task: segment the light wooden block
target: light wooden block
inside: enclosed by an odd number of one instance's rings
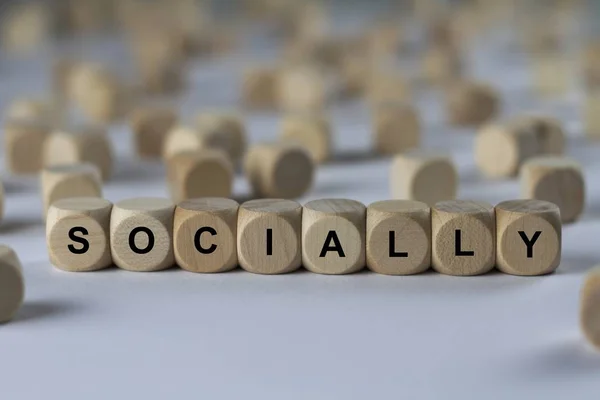
[[[600,267],[595,267],[592,271],[587,274],[581,290],[580,299],[580,309],[579,314],[580,326],[584,336],[592,346],[600,351]]]
[[[412,96],[410,86],[406,78],[394,70],[394,71],[376,69],[371,71],[367,80],[366,94],[368,102],[375,107],[382,104],[389,103],[398,103],[410,101]]]
[[[426,203],[406,200],[385,200],[368,205],[366,221],[366,264],[369,269],[380,274],[391,275],[408,275],[421,273],[431,267],[431,209]]]
[[[393,198],[398,199],[420,201],[430,205],[446,200],[454,200],[457,194],[459,178],[455,165],[451,159],[443,155],[416,151],[399,155],[394,158],[391,169],[390,180],[390,185]]]
[[[237,163],[245,155],[247,144],[246,129],[240,116],[234,113],[218,112],[209,112],[203,112],[197,115],[196,120],[196,127],[207,139],[208,143],[221,143],[220,147],[226,152],[231,160]]]
[[[111,176],[113,169],[113,150],[112,145],[105,129],[98,126],[83,126],[65,130],[57,130],[51,133],[45,142],[43,150],[43,160],[44,166],[49,166],[79,163],[90,163],[98,167],[103,181],[107,181]]]
[[[50,11],[46,4],[39,2],[26,2],[24,3],[13,3],[4,5],[0,23],[0,37],[2,46],[6,51],[20,54],[24,54],[39,48],[45,44],[50,35],[51,21],[51,16]]]
[[[51,264],[62,270],[74,272],[83,272],[100,270],[112,266],[112,260],[110,248],[110,219],[112,208],[112,203],[102,198],[86,197],[82,198],[67,198],[55,202],[49,207],[46,223],[46,241]]]
[[[25,286],[21,263],[16,253],[9,247],[5,245],[0,245],[0,323],[4,323],[10,321],[15,315],[23,303],[25,292]]]
[[[463,74],[463,64],[462,57],[458,51],[452,48],[437,46],[428,48],[423,57],[421,72],[421,79],[426,83],[432,85],[445,85],[460,79]]]
[[[163,148],[163,157],[166,161],[180,153],[185,152],[206,150],[211,149],[223,151],[228,157],[232,148],[233,148],[231,139],[232,135],[223,134],[218,130],[211,130],[204,128],[181,126],[176,126],[169,131],[164,141]]]
[[[285,116],[281,124],[280,133],[280,138],[284,141],[289,141],[304,146],[311,155],[314,161],[319,164],[325,162],[331,157],[332,151],[332,135],[330,122],[327,118],[321,115],[309,113],[298,113]]]
[[[50,128],[48,124],[40,120],[34,119],[10,119],[4,125],[4,149],[7,169],[11,172],[17,174],[30,174],[39,172],[43,164],[42,160],[44,144],[50,132]]]
[[[560,210],[555,204],[538,200],[516,200],[499,203],[495,208],[496,216],[496,247],[497,251],[496,260],[496,266],[502,272],[515,275],[528,276],[544,275],[554,271],[558,268],[561,258],[561,225]]]
[[[281,71],[277,83],[277,95],[279,107],[284,110],[291,112],[319,112],[325,109],[331,96],[330,83],[322,70],[314,66],[300,65],[287,68]]]
[[[36,120],[49,125],[57,122],[59,119],[57,110],[49,103],[41,100],[28,98],[23,98],[12,101],[5,113],[5,120]]]
[[[478,167],[481,172],[488,177],[493,178],[504,178],[516,176],[521,166],[526,160],[539,154],[540,150],[540,143],[534,130],[528,129],[520,129],[512,124],[508,123],[500,124],[495,123],[483,127],[477,135],[475,139],[475,160]]]
[[[279,73],[278,69],[274,67],[256,67],[245,70],[243,75],[242,90],[242,102],[245,107],[252,110],[268,109],[273,109],[277,107],[277,85]]]
[[[134,198],[115,203],[112,210],[110,225],[110,237],[112,258],[116,266],[123,269],[138,272],[148,272],[162,270],[172,267],[175,261],[173,247],[173,223],[175,206],[170,200],[159,198]]]
[[[172,198],[176,202],[194,198],[205,197],[230,197],[233,189],[234,173],[233,165],[226,155],[221,150],[207,149],[202,150],[183,152],[176,155],[168,159],[167,164],[167,170],[168,182]]]
[[[596,90],[600,85],[600,42],[594,42],[587,46],[584,50],[582,58],[582,74],[584,78],[584,81],[588,89]]]
[[[42,199],[44,210],[44,215],[46,215],[50,206],[59,200],[67,198],[82,197],[102,197],[102,184],[99,171],[97,167],[91,164],[85,163],[77,164],[57,165],[44,168],[40,175],[41,179]]]
[[[459,82],[450,86],[446,94],[446,110],[449,122],[453,125],[458,126],[479,126],[491,120],[500,112],[501,104],[499,95],[495,89],[489,85],[478,82]]]
[[[583,212],[585,205],[585,183],[581,166],[577,161],[565,157],[555,156],[541,156],[530,159],[522,166],[520,174],[522,198],[548,201],[557,205],[560,209],[561,218],[563,223],[575,222]]]
[[[462,276],[478,275],[486,273],[494,268],[496,257],[496,231],[494,207],[487,203],[469,201],[456,200],[437,203],[432,209],[432,265],[434,269],[443,274]]]
[[[198,273],[216,273],[228,271],[237,267],[238,263],[237,249],[236,245],[238,213],[239,204],[233,200],[222,198],[198,198],[184,201],[178,204],[175,210],[174,221],[173,241],[175,258],[177,265],[186,270]]]
[[[586,94],[585,102],[583,108],[583,119],[585,132],[587,137],[593,140],[600,140],[600,90],[597,89]]]
[[[366,263],[365,239],[366,233],[366,209],[364,205],[354,200],[338,199],[323,199],[309,202],[304,205],[302,220],[302,259],[304,267],[310,271],[315,273],[336,275],[354,273],[365,267]]]
[[[534,87],[539,95],[545,97],[558,97],[565,96],[568,92],[570,83],[569,79],[573,74],[571,67],[569,56],[561,53],[546,54],[538,55],[533,59],[532,75]]]
[[[538,142],[538,153],[544,155],[561,155],[565,152],[566,138],[566,134],[562,123],[555,118],[549,116],[533,115],[527,115],[516,118],[512,123],[515,129],[532,130]]]
[[[240,266],[247,271],[259,274],[284,274],[300,268],[302,261],[301,241],[302,211],[302,206],[295,201],[275,199],[261,199],[247,202],[240,206],[238,222],[237,251]]]
[[[421,120],[417,109],[407,104],[401,103],[386,103],[376,106],[373,112],[373,138],[375,150],[380,154],[398,154],[419,147],[421,140]]]
[[[145,159],[150,159],[161,158],[165,139],[169,132],[175,127],[178,117],[176,111],[170,107],[150,106],[136,108],[132,113],[130,119],[130,124],[133,134],[136,152],[139,157]]]
[[[315,172],[315,164],[309,152],[303,146],[285,143],[276,143],[274,144],[258,144],[249,149],[244,162],[244,172],[249,181],[253,194],[258,197],[292,199],[300,197],[306,193],[312,186]]]

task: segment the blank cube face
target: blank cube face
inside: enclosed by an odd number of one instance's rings
[[[6,322],[12,319],[20,307],[24,299],[25,289],[24,281],[21,264],[15,252],[9,247],[4,245],[0,245],[0,323]]]
[[[531,276],[551,273],[559,266],[561,257],[561,230],[560,211],[556,205],[544,201],[534,200],[516,200],[501,203],[496,206],[497,246],[497,268],[504,272],[515,275]]]
[[[39,172],[43,165],[42,158],[44,143],[49,133],[49,127],[43,123],[35,120],[10,120],[5,124],[4,135],[5,149],[7,169],[13,173],[20,174],[30,174]]]
[[[444,274],[462,276],[477,275],[489,272],[494,266],[496,258],[495,236],[496,230],[495,223],[494,208],[486,203],[455,200],[438,203],[432,209],[432,264],[435,270]]]
[[[382,71],[374,71],[368,80],[367,95],[370,102],[375,106],[389,102],[400,102],[409,100],[411,96],[411,90],[406,80],[402,76],[388,72]]]
[[[569,82],[568,77],[573,75],[569,64],[569,60],[561,56],[547,55],[535,57],[533,65],[533,76],[535,87],[540,95],[547,96],[557,96],[564,95],[569,89]]]
[[[575,161],[564,157],[544,156],[534,158],[525,163],[521,170],[521,183],[522,197],[531,199],[544,200],[555,204],[560,208],[561,216],[563,223],[570,223],[576,221],[583,212],[585,205],[585,183],[580,165]]]
[[[177,114],[171,108],[161,108],[152,107],[135,110],[131,119],[131,124],[134,136],[134,142],[138,156],[149,159],[158,158],[162,155],[164,140],[168,133],[175,125],[177,121]]]
[[[353,273],[365,267],[365,241],[366,207],[360,203],[352,200],[338,199],[310,201],[304,206],[302,224],[302,258],[304,267],[315,273],[335,275]]]
[[[204,198],[184,201],[178,204],[175,213],[173,238],[176,263],[182,268],[191,272],[204,273],[213,273],[229,271],[235,268],[238,263],[236,242],[237,230],[238,203],[232,200],[223,198]]]
[[[285,110],[302,112],[317,111],[321,110],[326,106],[328,99],[328,94],[326,78],[318,69],[310,67],[296,67],[282,72],[278,80],[277,86],[278,100],[281,108]]]
[[[381,154],[397,154],[418,147],[420,143],[421,133],[421,123],[417,111],[411,107],[404,105],[399,105],[385,104],[380,106],[375,110],[374,123],[374,145],[377,152]]]
[[[51,263],[56,267],[65,271],[78,272],[94,271],[106,268],[112,265],[112,260],[110,246],[110,217],[113,204],[106,200],[98,198],[70,198],[56,202],[49,208],[46,226],[46,239]]]
[[[278,274],[287,273],[299,268],[302,262],[301,241],[302,206],[292,200],[266,199],[245,202],[240,208],[238,223],[238,255],[240,266],[250,272],[262,274]]]
[[[395,157],[392,166],[390,182],[392,196],[397,199],[420,201],[432,206],[440,201],[451,200],[455,199],[458,189],[458,175],[452,160],[445,156],[416,152],[412,152]]]
[[[197,152],[191,152],[181,153],[169,159],[167,164],[169,184],[173,198],[176,202],[189,199],[204,197],[229,197],[232,192],[234,176],[233,165],[222,151],[205,149]]]
[[[199,131],[203,133],[207,137],[207,141],[209,145],[213,142],[216,147],[220,148],[226,152],[231,160],[236,162],[242,158],[246,150],[246,129],[240,117],[232,113],[222,113],[209,112],[199,114],[196,119],[196,125]]]
[[[252,109],[271,109],[276,108],[277,100],[276,91],[278,71],[275,69],[264,68],[266,69],[259,69],[246,71],[243,78],[242,99],[245,107]]]
[[[102,184],[100,178],[100,172],[96,167],[90,164],[73,164],[71,165],[59,165],[45,168],[41,174],[42,197],[45,214],[53,203],[59,200],[69,198],[92,197],[102,197]]]
[[[600,268],[596,267],[587,275],[581,291],[580,306],[580,325],[584,335],[587,339],[595,348],[600,349]]]
[[[174,258],[172,240],[174,205],[169,200],[156,198],[138,198],[118,202],[113,207],[110,225],[111,251],[114,263],[120,268],[132,271],[153,271],[162,270],[173,266]]]
[[[484,84],[471,82],[457,83],[450,89],[447,95],[447,111],[449,120],[452,124],[460,126],[477,126],[485,123],[495,117],[500,108],[500,102],[499,97],[495,90],[489,86]]]
[[[287,141],[299,144],[307,149],[316,163],[322,163],[329,159],[332,151],[330,122],[323,117],[312,115],[290,115],[283,120],[281,128],[281,138]]]
[[[407,275],[419,273],[429,269],[431,262],[431,221],[430,208],[425,203],[401,200],[390,200],[373,203],[367,208],[366,259],[367,267],[375,272],[388,275]]]

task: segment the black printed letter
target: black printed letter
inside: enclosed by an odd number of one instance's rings
[[[327,236],[323,247],[319,257],[325,257],[328,251],[336,251],[340,257],[345,257],[345,254],[341,245],[338,237],[336,231],[329,231]],[[330,244],[332,240],[334,244],[332,247]]]
[[[206,232],[212,235],[212,236],[216,236],[217,234],[216,230],[210,227],[203,227],[198,229],[194,237],[194,243],[196,250],[202,254],[211,254],[216,250],[217,246],[216,244],[212,244],[208,249],[202,247],[200,240],[203,233]]]
[[[391,258],[400,257],[404,258],[408,257],[408,252],[396,252],[395,249],[395,232],[393,231],[389,231],[389,257]]]
[[[154,245],[154,237],[153,233],[149,228],[143,227],[137,227],[130,232],[129,239],[129,245],[132,251],[137,254],[145,254],[149,253],[152,249]],[[143,232],[147,234],[148,238],[148,244],[145,249],[140,249],[136,246],[135,241],[135,237],[138,232]]]
[[[458,256],[474,256],[476,252],[472,251],[463,251],[461,248],[461,230],[457,229],[456,231],[455,229],[455,255]]]
[[[268,256],[271,256],[272,254],[272,229],[268,228],[267,231],[266,236],[267,234],[266,240],[267,238],[267,247],[266,251]]]
[[[531,240],[529,239],[524,231],[520,231],[518,232],[521,238],[527,247],[527,258],[533,258],[533,247],[536,242],[540,236],[542,232],[540,231],[536,231]]]
[[[90,246],[88,240],[81,237],[75,236],[75,233],[80,233],[85,236],[88,235],[88,230],[83,227],[74,227],[69,230],[68,235],[71,240],[77,243],[83,244],[81,245],[83,246],[79,249],[76,248],[71,244],[68,245],[68,249],[74,254],[84,254],[88,251]]]

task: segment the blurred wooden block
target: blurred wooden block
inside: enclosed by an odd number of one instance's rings
[[[457,49],[435,46],[428,49],[423,55],[421,71],[421,79],[426,83],[430,85],[446,85],[461,78],[464,70],[462,57]]]
[[[238,263],[236,241],[239,204],[233,200],[222,198],[197,198],[179,203],[175,209],[173,239],[175,258],[177,265],[186,270],[198,273],[215,273],[228,271],[237,267]]]
[[[51,18],[48,7],[43,2],[26,2],[18,4],[5,4],[2,14],[2,20],[0,24],[0,35],[2,47],[8,52],[20,54],[27,53],[39,48],[45,44],[50,36],[50,24]]]
[[[0,323],[4,323],[10,321],[15,315],[23,303],[25,292],[25,286],[21,263],[17,255],[12,248],[5,245],[0,245]]]
[[[278,69],[274,67],[256,67],[245,70],[243,75],[242,90],[242,103],[247,109],[256,110],[264,109],[268,110],[277,108],[278,104],[277,95],[277,89],[279,73]]]
[[[178,118],[176,111],[170,107],[150,106],[136,108],[132,113],[130,120],[130,125],[133,132],[136,152],[140,158],[147,159],[161,158],[165,139],[168,134],[176,125]]]
[[[170,200],[159,198],[135,198],[121,201],[113,205],[110,224],[110,237],[112,258],[116,266],[123,269],[139,272],[149,272],[167,269],[174,265],[173,237],[173,221],[175,206]]]
[[[389,275],[408,275],[421,273],[430,268],[431,264],[431,209],[426,203],[404,200],[385,200],[368,205],[366,221],[366,263],[368,268],[377,273]]]
[[[227,149],[231,147],[228,135],[222,135],[217,131],[210,131],[206,129],[200,129],[180,125],[175,127],[170,130],[165,139],[163,145],[163,157],[166,161],[180,153],[185,152],[205,150],[211,149],[220,150],[227,154]]]
[[[539,149],[539,154],[548,155],[563,155],[566,143],[566,134],[562,123],[554,117],[537,115],[527,115],[516,118],[513,122],[514,129],[531,130],[537,138]]]
[[[70,67],[68,71],[67,84],[68,98],[74,102],[88,118],[95,122],[106,123],[112,122],[126,114],[130,105],[131,96],[126,87],[114,73],[103,66],[87,63],[76,63]]]
[[[405,77],[398,73],[379,69],[375,69],[369,73],[369,77],[367,81],[366,95],[368,100],[372,106],[376,107],[386,103],[397,103],[406,102],[410,100],[412,96],[410,86]]]
[[[91,163],[98,167],[103,181],[108,180],[112,174],[113,170],[113,149],[106,131],[102,127],[90,125],[55,131],[46,139],[43,150],[43,160],[44,166],[49,166],[78,163]]]
[[[373,133],[375,150],[380,154],[397,154],[419,147],[421,140],[421,122],[419,114],[416,108],[406,104],[397,102],[380,104],[373,109]]]
[[[237,244],[238,257],[240,266],[247,271],[260,274],[284,274],[300,268],[302,261],[301,240],[302,206],[295,201],[275,199],[262,199],[247,202],[241,205],[239,210]]]
[[[585,182],[581,166],[577,161],[565,157],[555,156],[541,156],[530,159],[522,167],[520,173],[522,198],[548,201],[557,205],[560,209],[561,218],[563,223],[575,222],[583,212],[585,205]]]
[[[522,129],[518,126],[512,123],[495,123],[483,127],[477,135],[475,139],[475,157],[476,163],[481,172],[491,178],[504,178],[516,176],[521,166],[526,160],[539,154],[540,152],[540,142],[535,130],[531,129]]]
[[[249,181],[253,194],[258,197],[271,198],[294,199],[302,196],[312,187],[315,171],[315,164],[309,152],[304,147],[294,144],[276,143],[274,144],[259,144],[250,148],[244,162],[244,172]]]
[[[540,96],[547,97],[561,97],[566,95],[570,88],[570,79],[573,75],[570,62],[568,55],[557,53],[555,54],[544,54],[536,56],[532,61],[532,76],[535,89]]]
[[[555,204],[538,200],[515,200],[500,203],[495,207],[496,217],[496,246],[497,250],[496,265],[499,270],[509,274],[527,276],[544,275],[552,272],[558,268],[561,258],[561,225],[560,210]]]
[[[583,108],[584,129],[587,137],[593,140],[597,140],[600,139],[600,91],[595,90],[586,94],[585,102]]]
[[[209,142],[222,143],[222,148],[228,155],[230,159],[236,163],[242,159],[246,151],[247,144],[246,131],[244,124],[240,116],[233,113],[213,112],[204,112],[197,115],[196,120],[196,128],[207,137]]]
[[[316,163],[320,164],[328,160],[332,153],[332,134],[329,120],[325,116],[309,113],[293,113],[285,116],[281,124],[280,133],[280,137],[285,141],[293,142],[305,147],[309,152]]]
[[[462,276],[478,275],[486,273],[493,269],[496,259],[496,231],[494,207],[486,203],[467,201],[456,200],[437,203],[432,209],[432,265],[434,269],[443,274]]]
[[[399,199],[420,201],[432,206],[440,201],[449,200],[454,200],[458,191],[458,184],[459,180],[456,168],[452,160],[446,156],[419,152],[410,152],[405,154],[397,155],[392,164],[390,184],[393,198]]]
[[[5,122],[4,127],[4,147],[7,169],[11,172],[17,174],[30,174],[39,172],[43,164],[42,160],[44,144],[50,132],[50,128],[47,123],[37,119],[10,119]]]
[[[457,126],[479,126],[491,120],[500,112],[501,104],[498,92],[489,85],[477,82],[459,82],[451,85],[446,95],[446,106],[448,118],[451,124]]]
[[[102,184],[98,168],[91,164],[83,163],[81,164],[75,164],[57,165],[44,168],[40,174],[42,196],[44,211],[44,215],[46,215],[51,205],[61,199],[81,197],[102,197]]]
[[[582,72],[584,81],[586,88],[595,91],[600,85],[600,42],[594,42],[585,47],[582,59]]]
[[[196,151],[181,152],[167,160],[167,171],[168,183],[172,197],[175,202],[196,198],[205,197],[230,197],[233,189],[234,171],[232,163],[222,151],[211,149],[204,149]]]
[[[85,197],[81,198],[68,198],[56,201],[48,209],[46,224],[46,241],[51,264],[62,270],[74,272],[81,272],[94,271],[106,268],[112,265],[112,260],[110,248],[110,219],[112,208],[112,203],[102,198]]]
[[[332,83],[320,68],[313,66],[300,65],[287,68],[281,71],[277,84],[277,95],[279,107],[284,110],[292,112],[320,112],[326,108],[332,95],[333,90],[331,89]]]
[[[591,345],[600,350],[600,268],[596,267],[587,274],[581,290],[580,301],[580,307],[579,316],[581,329],[585,337]]]
[[[5,120],[36,120],[51,125],[59,121],[60,119],[57,110],[48,102],[40,100],[28,98],[23,98],[12,101],[5,113]]]
[[[302,220],[302,259],[304,267],[310,271],[315,273],[336,275],[354,273],[365,267],[366,209],[364,205],[354,200],[336,199],[322,199],[309,202],[304,205]]]

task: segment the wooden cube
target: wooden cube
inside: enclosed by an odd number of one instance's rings
[[[376,69],[370,73],[367,82],[366,94],[369,102],[375,107],[383,103],[400,103],[410,101],[411,97],[411,89],[405,77],[395,71],[384,70]]]
[[[259,144],[250,148],[244,162],[244,170],[255,196],[265,198],[276,198],[291,199],[300,197],[306,193],[312,185],[315,172],[314,162],[310,154],[304,147],[295,144],[279,143],[277,144]]]
[[[205,197],[227,197],[231,196],[233,186],[234,174],[233,166],[227,156],[221,150],[205,149],[204,150],[183,152],[176,155],[168,159],[167,164],[167,168],[168,182],[172,198],[176,202],[194,198]]]
[[[301,240],[302,206],[294,201],[275,199],[262,199],[246,202],[240,206],[238,222],[237,251],[240,266],[247,271],[260,274],[284,274],[300,268],[302,261]]]
[[[110,225],[110,237],[112,258],[116,266],[123,269],[139,272],[149,272],[167,269],[174,265],[173,237],[173,221],[175,206],[170,200],[159,198],[134,198],[115,203],[112,210]]]
[[[420,273],[430,268],[431,264],[431,209],[426,203],[404,200],[385,200],[368,205],[366,221],[366,263],[368,268],[377,273],[389,275],[408,275]]]
[[[163,157],[166,161],[182,152],[198,151],[202,150],[213,149],[223,150],[224,154],[229,155],[228,150],[232,149],[231,142],[231,137],[225,134],[221,134],[219,130],[200,129],[197,127],[177,126],[170,130],[165,139],[163,146]]]
[[[437,46],[432,46],[425,53],[422,62],[422,74],[421,79],[426,83],[432,85],[446,85],[461,78],[463,71],[463,64],[462,57],[458,50],[451,47]]]
[[[563,124],[555,118],[549,116],[533,115],[527,115],[515,118],[512,122],[513,129],[524,130],[532,130],[538,142],[538,153],[544,155],[563,155],[565,148],[566,136]]]
[[[581,329],[585,337],[591,345],[600,350],[600,268],[597,267],[587,274],[581,290],[580,299],[580,309],[579,316]]]
[[[246,131],[242,118],[233,113],[213,112],[202,112],[196,116],[196,128],[208,138],[208,142],[213,143],[222,143],[221,147],[228,155],[231,160],[237,163],[245,155],[247,144]]]
[[[336,275],[354,273],[365,267],[366,208],[362,203],[353,200],[339,199],[322,199],[309,202],[304,205],[302,220],[302,259],[304,267],[310,271],[315,273]]]
[[[498,92],[489,85],[477,82],[459,82],[450,86],[446,94],[446,108],[449,121],[452,125],[459,126],[479,126],[493,119],[500,111],[501,104]]]
[[[583,109],[584,129],[587,137],[594,140],[600,139],[600,90],[594,90],[586,93],[585,103],[584,104]]]
[[[6,164],[8,170],[13,173],[18,174],[30,174],[39,172],[43,164],[42,159],[44,144],[50,132],[50,128],[48,124],[40,120],[34,119],[11,119],[6,122],[4,126],[4,144]]]
[[[530,276],[549,274],[558,268],[561,258],[561,225],[560,210],[555,204],[538,200],[514,200],[500,203],[495,207],[496,217],[496,247],[497,251],[496,260],[496,266],[502,272],[515,275]]]
[[[58,121],[58,111],[49,103],[41,100],[28,98],[22,98],[13,101],[9,106],[5,114],[5,118],[8,120],[35,120],[51,125]]]
[[[281,109],[292,112],[319,112],[326,108],[331,96],[330,83],[322,70],[318,67],[306,65],[300,65],[287,68],[281,71],[280,75],[277,82],[277,93],[278,103]]]
[[[169,107],[151,106],[147,106],[138,108],[132,112],[130,123],[133,133],[136,152],[140,158],[148,159],[161,158],[165,139],[171,129],[175,127],[178,117],[174,109]]]
[[[494,207],[486,203],[469,201],[456,200],[441,202],[432,207],[432,265],[434,269],[443,274],[462,276],[478,275],[486,273],[493,269],[496,259],[496,232]]]
[[[44,168],[41,173],[42,202],[44,209],[44,215],[46,215],[51,205],[57,201],[62,199],[80,197],[102,197],[102,184],[98,168],[91,164],[83,163],[81,164],[75,164],[57,165]]]
[[[238,203],[233,200],[222,198],[198,198],[184,201],[178,204],[175,210],[173,238],[174,253],[177,265],[186,270],[198,273],[215,273],[228,271],[237,267],[238,261],[236,242],[237,237]]]
[[[82,198],[69,198],[56,201],[49,207],[46,223],[46,241],[51,264],[62,270],[74,272],[81,272],[94,271],[106,268],[112,265],[112,260],[110,248],[110,219],[112,208],[112,203],[102,198],[86,197]]]
[[[448,157],[431,153],[419,152],[415,151],[396,156],[393,160],[390,177],[390,185],[393,198],[398,199],[421,201],[429,205],[433,205],[438,202],[446,200],[455,200],[458,189],[458,173],[452,160]]]
[[[512,123],[498,124],[494,123],[486,126],[480,130],[475,139],[475,161],[480,171],[485,175],[491,178],[503,178],[516,176],[521,166],[526,160],[539,154],[540,152],[540,142],[534,129],[521,129]]]
[[[571,68],[569,56],[558,52],[557,53],[541,54],[536,56],[533,60],[532,76],[535,89],[540,96],[547,97],[558,97],[563,96],[568,92],[570,83],[569,77],[573,76],[573,72]]]
[[[25,292],[25,286],[21,263],[16,253],[9,247],[5,245],[0,245],[0,323],[4,323],[10,321],[15,315],[23,303]]]
[[[9,52],[20,54],[24,54],[39,48],[46,43],[47,39],[50,35],[50,28],[51,16],[49,8],[42,2],[26,2],[24,3],[13,3],[4,5],[0,23],[0,36],[2,47]]]
[[[583,212],[585,205],[585,183],[581,166],[577,161],[565,157],[555,156],[539,156],[531,159],[522,166],[520,174],[522,198],[548,201],[557,205],[560,209],[561,218],[563,223],[570,223],[576,221]]]
[[[319,164],[328,160],[332,153],[332,135],[330,123],[326,117],[315,114],[296,113],[285,116],[282,122],[280,130],[280,137],[285,141],[296,143],[305,147],[311,155],[314,161]]]
[[[587,46],[584,50],[582,61],[582,72],[584,79],[586,85],[588,89],[596,90],[600,85],[600,42],[594,42]]]
[[[49,166],[79,163],[90,163],[96,165],[100,172],[102,180],[105,181],[109,179],[112,173],[113,167],[113,149],[109,138],[104,128],[96,126],[83,126],[65,130],[56,130],[48,137],[44,145],[43,154],[43,160],[44,166]]]
[[[242,102],[245,107],[252,110],[269,109],[273,109],[277,107],[277,84],[279,73],[278,69],[273,67],[256,67],[244,71],[242,89]]]
[[[374,145],[376,151],[380,154],[398,154],[414,148],[419,147],[421,140],[421,122],[417,109],[411,106],[403,103],[387,103],[376,106],[373,113],[373,121],[374,127],[373,131]]]

